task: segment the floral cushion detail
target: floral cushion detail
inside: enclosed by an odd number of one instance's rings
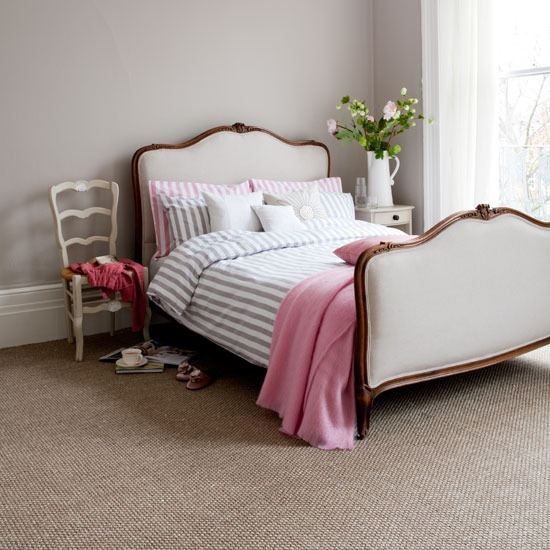
[[[288,205],[292,207],[297,218],[301,220],[309,220],[317,218],[327,218],[325,210],[321,202],[320,196],[317,184],[313,184],[308,188],[304,190],[282,194],[274,194],[264,193],[264,200],[269,205],[283,206]]]

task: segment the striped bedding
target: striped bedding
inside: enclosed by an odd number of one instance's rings
[[[178,322],[254,364],[268,367],[271,337],[276,316],[280,304],[289,290],[305,278],[328,269],[338,269],[346,264],[331,252],[346,243],[369,236],[381,236],[403,233],[397,229],[355,220],[320,219],[307,222],[308,230],[281,232],[220,231],[194,237],[179,246],[168,255],[147,289],[149,297]]]

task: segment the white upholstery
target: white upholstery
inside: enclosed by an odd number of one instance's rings
[[[550,296],[548,278],[550,271],[550,230],[513,215],[506,214],[488,221],[476,219],[463,219],[448,228],[434,238],[414,248],[392,250],[371,258],[367,264],[366,277],[368,309],[368,386],[373,389],[390,380],[494,356],[542,339],[550,335]]]
[[[155,251],[155,242],[151,210],[148,195],[148,181],[153,180],[180,181],[194,181],[221,184],[239,183],[251,178],[308,181],[328,176],[329,158],[325,148],[314,144],[297,146],[286,142],[264,132],[258,131],[242,133],[227,131],[221,131],[210,135],[188,147],[175,149],[162,148],[145,151],[140,156],[137,163],[141,198],[142,222],[142,263],[147,266]]]

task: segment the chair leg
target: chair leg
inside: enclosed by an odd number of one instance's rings
[[[110,336],[113,336],[115,332],[115,313],[113,312],[111,313],[110,314]]]
[[[149,279],[148,268],[144,266],[143,281],[143,289],[145,297],[146,309],[146,314],[144,322],[143,333],[144,340],[146,341],[150,339],[150,332],[149,330],[152,313],[150,308],[149,301],[148,297],[146,293],[147,287],[148,289]]]
[[[71,290],[70,287],[70,283],[64,280],[63,281],[63,287],[65,307],[65,318],[67,330],[67,337],[68,343],[73,344],[74,340],[73,322],[71,317],[72,305],[70,295]]]
[[[76,340],[76,361],[82,361],[83,357],[83,330],[82,326],[83,316],[82,289],[81,280],[81,276],[75,275],[72,282],[73,288],[73,323],[74,333]]]
[[[146,341],[150,339],[150,333],[149,329],[151,317],[152,317],[152,313],[148,303],[147,302],[146,310],[146,314],[144,322],[143,333],[143,337],[145,341]]]

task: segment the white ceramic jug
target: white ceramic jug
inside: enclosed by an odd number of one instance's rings
[[[384,158],[380,159],[375,158],[375,153],[368,150],[367,155],[368,181],[368,195],[377,197],[378,206],[392,206],[393,202],[392,191],[391,187],[394,183],[394,178],[400,166],[400,161],[396,156],[393,160],[397,163],[391,175],[389,169],[389,160],[387,152],[384,152]]]

